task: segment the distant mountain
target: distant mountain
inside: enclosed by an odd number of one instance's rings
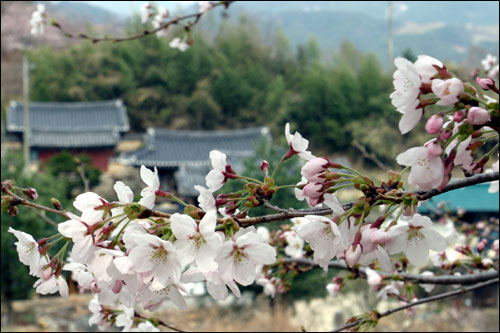
[[[232,20],[237,21],[239,16],[244,14],[254,21],[266,34],[281,27],[293,47],[306,42],[311,35],[316,37],[326,57],[345,40],[349,40],[359,49],[365,52],[375,52],[383,62],[387,62],[388,26],[387,15],[388,3],[373,1],[336,1],[332,2],[308,1],[281,2],[276,1],[246,1],[233,3],[229,11]],[[484,53],[488,52],[498,54],[499,40],[499,3],[486,1],[465,1],[461,2],[439,1],[427,1],[409,2],[398,1],[392,3],[394,44],[394,54],[399,55],[409,48],[416,54],[431,54],[438,58],[461,62],[465,60],[470,47],[482,49]]]

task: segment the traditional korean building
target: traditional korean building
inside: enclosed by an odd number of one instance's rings
[[[174,192],[187,199],[196,197],[200,194],[194,189],[195,185],[206,186],[205,177],[212,167],[209,157],[210,150],[219,150],[227,155],[227,162],[238,172],[243,172],[243,159],[255,156],[255,148],[263,140],[271,142],[270,132],[267,127],[252,128],[231,130],[203,131],[175,130],[156,128],[149,128],[144,138],[144,146],[132,152],[126,152],[121,155],[118,161],[124,164],[138,167],[144,165],[150,168],[157,167],[159,172],[162,189]]]
[[[129,124],[126,109],[121,100],[112,100],[108,101],[84,102],[31,102],[29,107],[30,121],[30,141],[31,161],[44,163],[52,156],[63,151],[68,151],[75,155],[86,154],[91,157],[92,164],[103,171],[107,170],[109,160],[123,133],[129,131]],[[7,110],[7,124],[6,129],[22,143],[25,129],[23,123],[23,103],[12,101]]]

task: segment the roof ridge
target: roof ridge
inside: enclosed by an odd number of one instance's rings
[[[50,107],[59,106],[59,107],[66,106],[71,106],[82,107],[86,106],[105,105],[114,105],[120,108],[123,104],[123,101],[120,99],[115,99],[111,100],[89,101],[84,101],[76,102],[72,101],[62,102],[55,102],[33,101],[29,102],[30,106],[52,106]],[[23,102],[21,101],[12,100],[9,105],[9,107],[17,107],[18,104],[23,106]]]

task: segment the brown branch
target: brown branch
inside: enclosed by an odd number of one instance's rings
[[[329,215],[333,213],[331,209],[323,207],[321,208],[313,208],[298,210],[284,210],[278,207],[270,205],[265,206],[279,212],[278,214],[267,215],[253,218],[247,218],[238,220],[241,226],[248,226],[275,221],[285,220],[296,217],[303,217],[307,215]],[[412,193],[416,194],[419,201],[423,201],[443,193],[457,189],[482,183],[494,181],[499,179],[499,172],[495,172],[491,173],[486,173],[477,175],[454,181],[445,186],[441,191],[434,189],[427,191],[412,191],[401,193],[403,194],[408,193]],[[346,210],[352,208],[353,202],[344,205],[343,208]],[[390,200],[396,202],[401,199],[394,198]]]
[[[424,276],[416,274],[402,273],[398,273],[390,274],[382,272],[376,272],[386,279],[397,280],[402,280],[411,282],[415,282],[427,284],[437,284],[441,285],[460,284],[470,284],[489,280],[500,277],[500,273],[496,270],[491,272],[487,272],[475,274],[469,274],[457,276],[453,275],[431,276]],[[288,263],[294,263],[311,266],[316,266],[318,265],[311,260],[307,259],[297,259],[287,258],[282,261]],[[332,268],[347,270],[352,271],[352,268],[348,267],[344,261],[331,261],[328,266]],[[360,277],[366,277],[366,270],[362,268],[358,269]]]
[[[418,305],[435,301],[459,295],[478,289],[500,282],[498,278],[490,280],[471,286],[467,287],[463,287],[457,290],[447,292],[433,296],[421,299],[393,309],[380,313],[375,313],[377,319],[388,316],[396,312]],[[363,322],[363,320],[357,320],[356,322],[350,323],[332,331],[333,332],[339,332],[357,326]]]
[[[140,33],[134,35],[122,37],[111,37],[107,36],[103,37],[89,36],[85,34],[81,33],[76,35],[68,32],[57,22],[53,21],[52,25],[60,30],[66,37],[71,38],[76,38],[80,39],[89,40],[94,43],[103,42],[111,42],[116,43],[120,42],[133,40],[142,38],[153,34],[167,28],[171,25],[178,24],[182,21],[193,18],[195,18],[195,21],[190,23],[187,27],[191,27],[196,24],[205,13],[196,12],[198,13],[195,13],[179,17],[175,17],[161,25],[157,28],[151,30],[147,30],[147,29]],[[221,1],[216,3],[212,3],[213,5],[212,9],[218,6],[223,5],[227,9],[231,3],[235,1]]]
[[[377,167],[383,170],[390,170],[391,168],[379,160],[373,153],[369,153],[364,146],[360,144],[357,140],[356,140],[352,143],[354,147],[358,149],[365,158],[371,161],[377,165]]]
[[[78,166],[77,167],[77,171],[83,183],[84,187],[84,192],[89,192],[90,190],[89,185],[89,181],[85,175],[85,164],[79,159],[77,159]]]
[[[14,193],[8,188],[4,186],[2,186],[2,191],[3,191],[12,197],[18,200],[19,200],[19,204],[31,207],[45,211],[60,215],[68,219],[70,219],[70,217],[63,211],[61,211],[54,209],[38,204],[34,203],[23,198],[19,196]]]

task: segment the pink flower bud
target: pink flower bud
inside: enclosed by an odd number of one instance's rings
[[[308,184],[304,187],[303,192],[304,195],[309,198],[318,198],[322,196],[323,194],[323,185],[320,183],[311,183],[309,184]]]
[[[23,191],[30,199],[35,200],[39,197],[38,196],[36,189],[32,188],[28,188]]]
[[[441,131],[438,137],[439,140],[444,141],[446,140],[451,136],[452,132],[447,130],[443,130],[445,131]]]
[[[431,140],[433,141],[428,142],[425,146],[427,149],[429,157],[436,157],[441,155],[443,151],[443,150],[441,146],[436,140]]]
[[[490,115],[488,111],[478,107],[471,107],[467,115],[467,120],[470,124],[477,125],[482,125],[486,123],[491,119]]]
[[[45,280],[47,280],[51,277],[52,273],[52,268],[48,265],[43,268],[42,269],[42,278]]]
[[[428,120],[425,127],[426,131],[430,134],[438,134],[441,129],[443,125],[444,121],[442,117],[438,115],[432,115]]]
[[[464,110],[459,110],[453,113],[453,121],[459,123],[465,119],[465,114]]]
[[[482,230],[480,229],[484,229],[486,225],[485,224],[485,223],[481,221],[476,224],[476,228]]]
[[[269,163],[265,160],[263,160],[260,165],[260,169],[266,174],[267,174],[270,167]]]
[[[310,181],[316,181],[318,175],[324,172],[327,168],[329,163],[328,159],[321,157],[319,158],[315,158],[309,161],[302,167],[301,171],[301,175],[303,176]]]
[[[480,87],[484,90],[489,90],[494,88],[495,86],[495,81],[491,78],[482,78],[476,77],[476,81]]]
[[[477,245],[476,248],[479,253],[483,252],[487,244],[487,240],[486,239],[482,239]]]
[[[345,253],[345,260],[349,267],[353,267],[359,260],[362,254],[362,246],[358,244],[354,244],[354,245],[349,246]]]

